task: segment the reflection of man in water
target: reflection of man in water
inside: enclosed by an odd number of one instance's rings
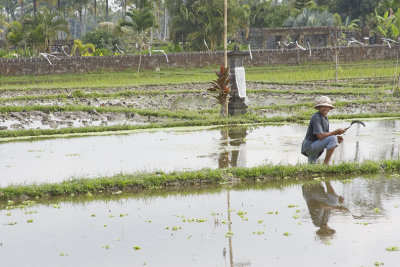
[[[326,187],[326,191],[322,184],[322,183],[317,184],[305,185],[302,186],[303,196],[305,198],[313,224],[321,229],[316,232],[321,238],[328,237],[334,234],[335,230],[329,227],[328,224],[330,214],[330,210],[334,209],[343,210],[348,210],[339,204],[343,204],[343,197],[337,195],[329,182],[325,182]]]

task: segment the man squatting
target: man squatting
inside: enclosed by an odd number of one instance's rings
[[[337,136],[346,132],[346,130],[341,128],[335,130],[329,133],[329,121],[327,117],[330,110],[334,109],[333,103],[327,96],[322,96],[317,99],[314,108],[318,110],[318,112],[314,113],[311,118],[305,138],[302,145],[301,153],[307,157],[310,164],[315,164],[317,160],[322,154],[326,148],[326,155],[324,160],[324,164],[328,165],[332,155],[335,149],[343,140],[343,136]]]

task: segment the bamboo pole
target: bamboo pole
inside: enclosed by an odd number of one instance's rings
[[[224,67],[226,68],[228,67],[227,52],[227,11],[228,7],[227,0],[224,0]]]

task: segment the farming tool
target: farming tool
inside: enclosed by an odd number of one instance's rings
[[[365,127],[366,127],[364,123],[362,121],[358,120],[353,120],[350,125],[349,127],[345,128],[345,130],[348,130],[352,125],[358,123],[356,124],[360,124],[364,126]]]

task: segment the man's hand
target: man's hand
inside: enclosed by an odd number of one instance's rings
[[[338,142],[339,144],[343,142],[343,140],[344,140],[342,136],[338,136]]]
[[[336,134],[336,135],[340,135],[345,133],[347,131],[345,129],[341,128],[335,130]]]

